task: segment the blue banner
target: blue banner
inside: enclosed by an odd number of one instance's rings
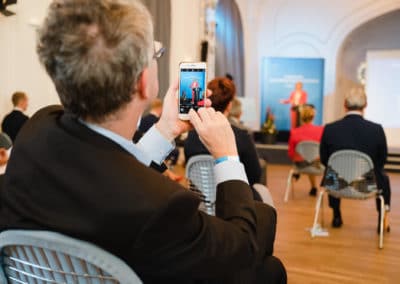
[[[313,104],[316,109],[316,116],[313,123],[317,125],[322,125],[323,89],[324,67],[324,59],[318,58],[278,58],[268,57],[263,59],[262,66],[261,106],[261,125],[264,123],[267,109],[269,108],[275,119],[275,125],[278,130],[290,130],[291,124],[290,112],[291,107],[290,103],[284,104],[280,102],[283,100],[288,100],[295,87],[297,82],[303,83],[303,89],[307,94],[307,104]]]

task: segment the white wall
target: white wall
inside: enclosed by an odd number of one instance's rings
[[[343,100],[346,93],[352,88],[361,86],[359,79],[359,69],[361,64],[367,60],[367,52],[375,50],[396,50],[400,49],[400,10],[396,10],[374,19],[353,30],[346,38],[341,48],[337,58],[336,76],[337,80],[336,85],[336,98]],[[369,111],[371,107],[370,101],[366,110]],[[339,105],[340,108],[344,114],[343,106]],[[392,99],[388,98],[383,101],[389,101]],[[370,95],[368,89],[367,91],[368,98]],[[370,69],[368,64],[367,71]],[[395,75],[400,76],[400,74],[392,74]]]
[[[179,63],[185,61],[198,61],[200,57],[201,28],[200,24],[202,14],[200,9],[201,5],[200,0],[171,0],[171,14],[172,19],[171,28],[171,47],[169,51],[170,59],[170,81],[177,80],[179,73]]]
[[[386,135],[388,147],[392,149],[394,148],[400,151],[400,121],[398,118],[398,112],[400,109],[400,88],[399,84],[400,76],[400,49],[398,50],[383,50],[369,51],[367,54],[367,77],[366,92],[368,95],[368,105],[365,111],[365,118],[372,120],[380,124],[384,127]],[[385,95],[385,99],[381,98]]]
[[[48,0],[33,1],[23,0],[17,5],[10,6],[10,10],[16,11],[17,16],[7,17],[0,16],[0,98],[0,119],[12,109],[11,98],[12,93],[17,90],[24,91],[28,94],[30,101],[27,113],[31,114],[44,105],[58,103],[59,101],[52,83],[38,61],[35,49],[36,37],[36,29],[32,24],[42,20],[49,2]]]
[[[35,50],[36,38],[35,28],[31,23],[40,24],[44,18],[48,6],[51,0],[19,0],[17,5],[12,5],[9,9],[16,12],[16,16],[8,17],[0,16],[0,120],[12,109],[11,98],[12,93],[17,90],[25,91],[31,100],[27,113],[30,115],[45,105],[59,103],[58,97],[51,81],[40,64]],[[172,24],[171,47],[167,54],[170,58],[170,75],[171,81],[178,77],[178,66],[180,61],[192,61],[199,60],[201,35],[200,22],[200,0],[172,0]]]
[[[369,20],[393,10],[400,8],[400,0],[387,0],[383,1],[365,0],[355,0],[351,1],[343,0],[330,1],[310,0],[255,0],[251,1],[243,0],[236,0],[241,11],[245,37],[246,74],[252,74],[252,76],[246,76],[246,96],[253,96],[258,103],[260,94],[261,59],[265,56],[298,57],[320,57],[325,58],[324,113],[324,122],[331,121],[341,115],[332,105],[342,104],[342,102],[335,99],[336,59],[341,46],[347,35],[357,27]]]

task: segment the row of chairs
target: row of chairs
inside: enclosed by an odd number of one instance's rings
[[[375,197],[380,199],[380,212],[383,212],[380,217],[380,227],[378,248],[383,248],[383,223],[385,211],[384,208],[384,200],[380,190],[373,178],[368,178],[368,174],[373,172],[374,166],[370,157],[362,152],[354,150],[343,150],[333,153],[330,157],[327,164],[328,171],[318,162],[319,158],[319,143],[314,141],[303,141],[298,143],[295,150],[303,158],[307,165],[305,167],[293,166],[289,173],[285,194],[284,201],[288,202],[290,192],[293,192],[293,176],[296,174],[308,174],[320,176],[324,174],[325,183],[324,187],[321,191],[316,202],[315,212],[313,225],[311,229],[311,235],[313,238],[321,232],[321,228],[318,221],[320,216],[322,202],[324,194],[327,193],[335,197],[340,198],[354,199],[363,200]]]
[[[352,150],[344,150],[334,153],[330,158],[328,162],[328,172],[319,162],[319,143],[314,141],[302,141],[296,147],[296,152],[304,158],[306,165],[301,167],[296,165],[290,170],[284,197],[284,201],[288,202],[290,192],[293,192],[293,176],[296,174],[304,174],[321,175],[328,174],[324,178],[328,180],[332,183],[321,190],[316,203],[314,221],[310,231],[312,238],[324,233],[324,229],[320,226],[319,222],[322,203],[324,194],[327,193],[339,198],[359,199],[362,200],[377,196],[380,200],[381,212],[384,212],[384,201],[380,191],[374,181],[367,184],[362,176],[373,171],[373,163],[367,155],[358,151]],[[190,182],[192,190],[198,191],[203,200],[201,207],[207,214],[215,215],[216,186],[213,171],[214,159],[209,155],[199,155],[191,158],[188,162],[186,168],[186,176]],[[383,248],[383,227],[384,213],[382,213],[380,221],[379,248]]]

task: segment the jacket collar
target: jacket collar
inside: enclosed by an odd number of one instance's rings
[[[357,115],[363,117],[363,113],[359,111],[348,111],[346,114],[346,116],[353,115]]]

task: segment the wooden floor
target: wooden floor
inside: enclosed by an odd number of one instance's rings
[[[316,198],[308,196],[309,188],[308,180],[304,175],[294,185],[294,196],[290,196],[288,203],[283,202],[287,176],[291,166],[275,165],[267,165],[267,184],[273,196],[278,215],[278,223],[274,254],[282,260],[288,272],[288,284],[295,284],[313,283],[329,284],[338,283],[342,284],[353,283],[400,283],[400,174],[390,174],[392,193],[392,209],[390,213],[391,232],[384,235],[384,249],[378,249],[378,236],[376,232],[377,222],[377,214],[374,200],[359,201],[347,200],[342,200],[342,209],[343,227],[339,229],[334,229],[330,227],[332,215],[327,205],[327,199],[324,200],[324,215],[325,225],[330,233],[329,237],[318,237],[312,240],[308,230],[312,225],[314,214]],[[184,170],[180,167],[175,167],[175,173],[184,174]]]
[[[380,250],[378,246],[378,236],[376,232],[377,222],[377,213],[375,209],[375,201],[371,200],[362,201],[342,200],[342,209],[343,227],[339,229],[330,228],[332,217],[331,209],[327,206],[327,199],[324,200],[324,222],[329,232],[329,237],[318,237],[312,240],[307,230],[312,226],[316,198],[308,195],[309,187],[308,179],[304,176],[294,184],[295,190],[287,203],[283,202],[287,176],[290,168],[289,166],[269,165],[267,169],[267,180],[268,186],[273,196],[278,213],[278,222],[275,246],[275,255],[281,259],[287,268],[289,284],[304,283],[400,283],[400,212],[399,208],[400,196],[400,174],[390,174],[392,193],[392,209],[390,216],[391,232],[384,235],[384,248]]]

